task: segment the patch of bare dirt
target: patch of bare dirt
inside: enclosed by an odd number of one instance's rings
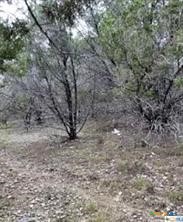
[[[0,155],[0,221],[21,222],[58,222],[62,221],[69,222],[109,222],[128,222],[139,221],[146,222],[156,221],[148,213],[156,209],[163,210],[171,209],[183,214],[183,147],[181,144],[174,147],[156,147],[126,146],[126,135],[119,136],[115,135],[109,132],[86,131],[82,134],[81,138],[73,142],[57,140],[57,144],[50,139],[52,135],[60,134],[57,130],[45,129],[35,129],[28,133],[21,130],[1,130]],[[125,147],[123,142],[125,136]]]

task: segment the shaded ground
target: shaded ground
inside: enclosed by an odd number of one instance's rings
[[[163,210],[170,208],[183,215],[183,145],[155,147],[133,142],[133,137],[128,139],[132,141],[131,145],[127,145],[125,134],[121,136],[114,135],[110,132],[104,132],[98,131],[93,124],[89,130],[84,132],[80,139],[74,142],[64,142],[60,144],[60,139],[55,136],[54,141],[49,136],[58,132],[47,129],[37,129],[27,134],[21,130],[1,130],[0,149],[0,221],[5,222],[40,222],[59,222],[63,221],[68,222],[122,222],[141,221],[145,222],[160,221],[152,218],[148,213],[156,209]]]

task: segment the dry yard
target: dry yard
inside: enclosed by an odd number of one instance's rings
[[[129,136],[122,132],[121,136],[111,134],[113,133],[98,130],[95,124],[92,124],[81,136],[76,142],[64,142],[59,145],[59,141],[53,143],[49,136],[57,132],[48,128],[40,129],[32,129],[28,134],[21,129],[11,129],[1,130],[0,147],[0,222],[62,222],[132,222],[145,222],[162,221],[161,219],[155,220],[148,213],[156,209],[163,210],[170,208],[183,215],[183,145],[170,145],[152,146],[134,142],[133,135]]]

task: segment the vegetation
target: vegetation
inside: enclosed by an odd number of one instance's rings
[[[16,0],[20,11],[14,15],[14,19],[4,19],[4,15],[0,19],[0,181],[0,221],[122,221],[148,221],[146,210],[174,208],[179,211],[183,201],[182,195],[183,135],[183,0],[47,0]],[[6,5],[16,7],[15,1],[0,0],[0,7]]]
[[[181,204],[183,200],[183,195],[182,191],[172,191],[174,192],[170,192],[168,195],[169,199],[173,202],[179,204]]]
[[[20,55],[23,53],[23,49],[25,46],[25,36],[28,32],[29,31],[27,27],[26,26],[26,22],[17,19],[17,21],[10,24],[2,22],[0,24],[0,52],[0,68],[1,72],[15,73],[18,74],[25,74],[26,69],[23,69],[23,68],[25,61],[25,56]]]
[[[158,132],[174,132],[178,129],[177,124],[181,122],[182,104],[183,95],[182,88],[183,48],[182,43],[183,39],[182,26],[182,1],[178,0],[172,1],[141,0],[129,1],[121,0],[111,1],[66,1],[63,5],[58,1],[46,1],[37,3],[25,1],[30,18],[23,21],[17,20],[10,24],[2,21],[0,26],[1,32],[1,71],[7,73],[25,77],[18,80],[25,86],[21,88],[22,93],[28,93],[31,99],[39,101],[39,105],[50,111],[67,133],[70,139],[75,139],[87,120],[89,116],[94,117],[102,105],[114,100],[126,99],[130,100],[130,106],[125,108],[128,112],[132,111],[147,123],[146,129]],[[84,20],[88,30],[84,33],[75,31],[78,18]]]

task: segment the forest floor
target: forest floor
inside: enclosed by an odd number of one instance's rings
[[[162,218],[154,218],[150,215],[150,211],[159,210],[165,211],[169,208],[183,215],[183,145],[177,145],[151,146],[147,144],[139,143],[134,143],[132,136],[125,135],[125,130],[119,135],[115,135],[111,132],[102,131],[98,130],[96,124],[93,124],[81,134],[80,138],[72,142],[64,141],[60,144],[59,137],[55,136],[58,132],[49,128],[37,129],[31,129],[28,134],[22,129],[12,129],[0,130],[0,222],[92,222],[145,222],[162,221]],[[127,140],[132,142],[127,145]]]

